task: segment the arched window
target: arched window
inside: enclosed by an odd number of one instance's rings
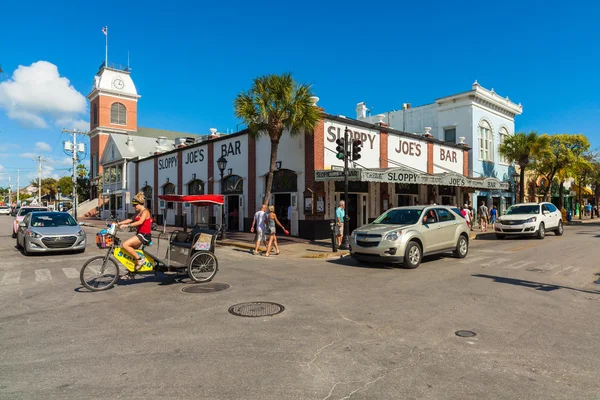
[[[152,190],[152,187],[148,185],[142,188],[146,202],[145,207],[152,211],[153,188]]]
[[[492,130],[489,122],[485,120],[481,120],[479,124],[478,130],[479,148],[479,158],[484,161],[493,162],[493,139]]]
[[[231,175],[223,179],[222,186],[222,194],[243,194],[243,177],[236,175]]]
[[[110,116],[111,118],[111,124],[124,125],[126,125],[126,107],[121,103],[113,103],[111,106]]]
[[[507,129],[504,126],[500,128],[499,133],[499,146],[502,145],[509,134]],[[500,154],[498,156],[498,162],[500,163],[507,164],[509,163],[508,159],[504,156]]]
[[[170,194],[175,194],[175,185],[172,183],[166,183],[163,187],[163,195]],[[167,208],[169,209],[173,209],[174,207],[174,203],[172,202],[167,202]]]
[[[92,121],[93,125],[98,125],[98,104],[97,102],[93,104],[93,117]]]
[[[294,171],[287,169],[281,169],[273,172],[273,180],[271,192],[273,193],[292,192],[297,192],[297,175]],[[268,174],[265,174],[265,183],[267,178]]]
[[[200,180],[196,179],[188,183],[188,194],[191,195],[200,195],[204,194],[204,182]]]

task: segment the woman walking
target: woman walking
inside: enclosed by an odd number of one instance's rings
[[[270,254],[271,246],[274,245],[276,251],[276,255],[279,255],[280,253],[278,246],[276,234],[276,225],[279,225],[284,231],[287,235],[289,232],[285,228],[280,222],[277,217],[274,211],[274,206],[268,206],[269,212],[267,218],[267,230],[270,236],[265,256],[269,258]]]

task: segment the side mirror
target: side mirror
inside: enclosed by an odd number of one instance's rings
[[[25,223],[21,221],[22,222],[19,222],[18,226],[21,227],[25,228],[26,226],[26,224]]]
[[[543,213],[543,215],[548,215],[551,213],[548,211],[544,210]]]

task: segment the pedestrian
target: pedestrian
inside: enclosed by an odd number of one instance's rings
[[[482,232],[487,232],[487,226],[489,218],[489,211],[484,201],[482,201],[478,211],[479,215],[479,221],[480,227]]]
[[[588,202],[585,206],[585,208],[586,216],[591,217],[592,207],[591,203]]]
[[[344,232],[345,205],[344,200],[341,200],[337,209],[336,210],[336,228],[335,232],[337,239],[337,244],[339,248],[342,243],[342,239]]]
[[[472,205],[469,204],[468,206],[469,220],[470,230],[473,231],[474,227],[474,213]]]
[[[470,214],[468,207],[465,203],[461,208],[461,214],[465,219],[468,227],[470,228],[471,225],[470,224],[471,221]]]
[[[490,223],[492,227],[495,223],[497,219],[497,216],[498,212],[496,206],[494,205],[492,209],[491,211],[490,209]]]
[[[280,253],[278,246],[276,234],[276,225],[280,226],[286,235],[290,234],[280,222],[277,217],[276,213],[274,211],[274,206],[268,206],[269,211],[266,216],[267,226],[267,230],[269,234],[269,240],[266,251],[265,256],[269,258],[271,247],[274,245],[276,251],[275,255],[279,255]]]
[[[265,222],[265,214],[267,207],[264,203],[259,210],[255,213],[250,231],[255,234],[255,248],[252,253],[254,255],[259,255],[259,248],[261,241],[266,247],[265,234],[266,227]]]

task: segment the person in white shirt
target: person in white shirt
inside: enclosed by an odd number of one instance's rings
[[[255,248],[252,254],[256,255],[260,254],[258,250],[261,242],[266,245],[265,237],[266,223],[266,213],[267,206],[263,204],[260,209],[260,210],[255,213],[253,220],[252,226],[250,231],[255,234]],[[256,225],[256,230],[254,229]]]

